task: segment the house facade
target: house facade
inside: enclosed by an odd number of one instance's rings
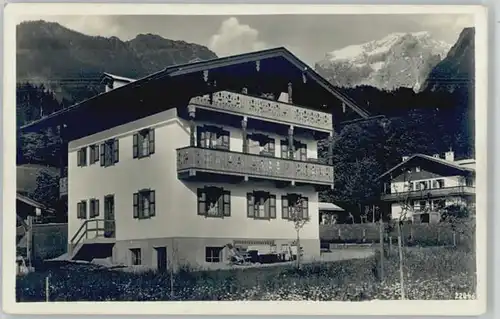
[[[162,270],[180,265],[202,268],[220,268],[229,262],[235,247],[240,251],[256,251],[260,254],[297,254],[296,233],[291,217],[296,214],[310,220],[300,231],[300,244],[304,259],[316,259],[320,256],[318,208],[318,190],[333,187],[334,171],[331,162],[318,161],[318,141],[332,137],[336,120],[368,116],[283,47],[254,53],[172,67],[137,81],[133,80],[116,88],[108,86],[105,93],[24,128],[33,130],[43,125],[60,125],[67,144],[67,175],[60,183],[67,186],[68,210],[68,238],[69,256],[74,259],[109,258],[113,263]],[[86,127],[77,124],[89,120]]]
[[[443,158],[438,153],[432,156],[417,154],[410,157],[403,157],[402,162],[385,173],[379,178],[383,183],[383,189],[381,200],[389,206],[391,219],[406,219],[416,223],[435,223],[441,221],[441,213],[446,207],[454,205],[465,206],[473,211],[475,207],[475,159],[455,160],[454,151],[448,151]]]

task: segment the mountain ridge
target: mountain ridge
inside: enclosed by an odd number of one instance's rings
[[[42,83],[55,92],[59,99],[64,98],[74,102],[90,97],[103,90],[99,81],[103,72],[114,73],[133,78],[139,78],[158,71],[166,67],[177,64],[183,64],[195,59],[207,60],[217,58],[217,55],[204,46],[192,43],[167,39],[157,35],[149,34],[139,34],[133,39],[124,42],[117,37],[90,36],[67,28],[57,23],[40,20],[22,22],[17,27],[16,47],[17,69],[17,82]]]
[[[367,85],[383,90],[391,91],[400,87],[409,87],[418,92],[433,68],[444,58],[452,45],[435,39],[428,31],[410,33],[392,33],[380,39],[345,47],[325,54],[325,58],[315,64],[315,69],[332,83],[340,87],[353,87]]]

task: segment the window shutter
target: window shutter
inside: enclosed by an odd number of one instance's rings
[[[94,145],[93,150],[94,148],[94,156],[93,163],[99,162],[99,145],[97,144],[98,145]]]
[[[90,153],[90,157],[89,159],[90,163],[89,164],[91,165],[95,163],[95,151],[96,153],[95,147],[93,144],[89,149]]]
[[[306,197],[302,197],[302,218],[308,218],[308,198]]]
[[[155,131],[152,127],[149,132],[149,154],[154,154],[155,152]]]
[[[262,198],[264,201],[264,215],[266,218],[270,218],[270,198],[268,194],[265,194]]]
[[[139,195],[138,193],[134,193],[133,196],[133,218],[138,218],[139,216],[139,209],[138,205],[139,199]]]
[[[216,134],[213,132],[206,132],[209,134],[210,138],[210,142],[209,147],[212,148],[217,147],[217,134]]]
[[[274,195],[270,195],[269,200],[270,204],[269,210],[270,208],[270,218],[272,219],[276,219],[276,196]]]
[[[100,146],[100,164],[101,166],[105,166],[105,145],[103,142]]]
[[[155,192],[153,189],[152,191],[150,191],[149,196],[150,204],[149,202],[150,212],[150,216],[155,216]]]
[[[270,154],[268,155],[275,156],[275,142],[274,138],[271,138],[268,143],[269,151]]]
[[[82,213],[81,215],[82,208],[82,204],[83,203],[79,202],[77,204],[77,218],[80,219],[82,218]]]
[[[95,217],[99,216],[100,212],[100,206],[99,201],[97,198],[94,202],[95,206],[94,217]]]
[[[198,147],[206,148],[206,133],[201,126],[197,128],[198,134]]]
[[[223,149],[228,150],[229,150],[229,146],[230,136],[228,131],[223,131],[222,134],[222,145],[221,145]]]
[[[87,201],[83,201],[82,204],[82,218],[85,219],[87,218]]]
[[[224,214],[224,216],[230,216],[231,214],[231,198],[230,191],[228,190],[224,190],[223,193]]]
[[[133,158],[137,158],[138,156],[138,135],[137,133],[133,135]]]
[[[254,211],[254,194],[252,193],[247,193],[247,217],[253,218],[254,216],[255,218]]]
[[[281,158],[288,158],[288,146],[287,142],[282,140],[281,143]]]
[[[306,161],[307,159],[307,146],[304,144],[301,145],[300,154],[300,160],[302,161]]]
[[[119,161],[119,139],[114,139],[113,144],[113,163],[118,163]]]
[[[224,216],[224,195],[222,191],[218,194],[219,196],[217,200],[218,216]]]
[[[289,217],[289,213],[288,206],[289,208],[288,201],[288,197],[286,196],[282,196],[282,218],[284,219],[288,219]]]
[[[82,166],[81,159],[82,155],[81,157],[81,152],[82,152],[80,148],[77,152],[77,167],[81,167]]]
[[[198,189],[198,215],[206,215],[206,194],[203,189]]]

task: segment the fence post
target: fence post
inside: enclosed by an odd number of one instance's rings
[[[438,225],[437,230],[437,244],[439,247],[440,241],[440,228]]]
[[[382,217],[381,219],[380,217],[379,225],[379,229],[380,247],[380,277],[381,281],[384,281],[384,276],[385,278],[384,271],[384,235],[383,230],[384,230]]]
[[[453,239],[453,246],[456,247],[456,233],[454,230],[452,235]]]
[[[362,233],[362,242],[365,243],[366,241],[366,230],[367,229],[363,228]]]
[[[48,275],[45,279],[45,288],[46,302],[49,302],[50,301],[50,297],[49,293],[50,295],[49,286],[49,277]]]
[[[392,249],[392,236],[389,236],[389,250],[391,253]]]

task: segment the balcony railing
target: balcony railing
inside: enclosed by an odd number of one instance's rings
[[[322,131],[332,131],[332,115],[328,113],[309,109],[278,101],[274,101],[242,94],[225,91],[213,93],[212,104],[210,101],[210,96],[206,95],[192,98],[190,103],[196,105],[209,109],[220,110],[239,115],[248,116],[280,123],[285,123]]]
[[[456,186],[454,187],[450,187],[438,188],[423,190],[419,190],[407,192],[394,192],[389,194],[385,194],[381,196],[381,200],[391,201],[396,200],[402,200],[406,198],[417,198],[438,197],[468,195],[475,195],[475,188],[468,186]]]
[[[248,154],[214,149],[191,147],[177,149],[177,173],[195,171],[236,176],[245,176],[266,179],[286,181],[293,181],[305,183],[324,185],[333,185],[334,170],[332,166],[311,162],[306,162],[252,154]]]
[[[59,192],[60,196],[63,196],[68,194],[68,177],[61,177],[59,183]]]

